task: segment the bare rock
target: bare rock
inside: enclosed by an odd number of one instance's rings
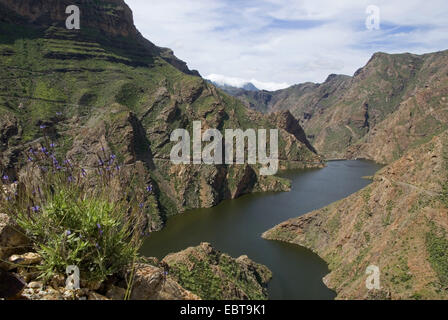
[[[29,240],[21,230],[19,226],[14,222],[12,218],[5,214],[0,213],[0,260],[7,260],[12,254],[19,253],[23,252],[29,245]],[[0,267],[7,270],[10,268],[10,264],[4,262],[0,262]]]
[[[33,252],[29,252],[21,255],[13,255],[8,259],[12,266],[28,266],[38,264],[42,261],[42,257],[38,254]]]
[[[105,296],[111,300],[124,300],[125,294],[126,294],[126,290],[123,288],[116,286],[113,285],[107,292]]]
[[[93,291],[90,291],[88,295],[88,300],[109,300],[108,298],[100,294]]]
[[[6,298],[4,299],[13,298],[19,296],[21,292],[22,292],[26,285],[25,282],[16,275],[11,273],[9,273],[0,269],[0,298]]]

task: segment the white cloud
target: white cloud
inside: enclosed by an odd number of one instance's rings
[[[234,1],[222,0],[125,0],[133,10],[137,27],[146,37],[157,45],[171,48],[180,59],[188,62],[190,68],[199,70],[202,75],[219,75],[229,81],[250,82],[261,88],[278,88],[284,85],[310,81],[322,83],[330,73],[352,74],[367,62],[376,51],[421,53],[448,49],[448,2],[444,0],[409,0],[405,1],[393,0],[247,0]],[[382,30],[367,31],[364,25],[366,17],[365,8],[371,4],[377,5],[381,11]],[[314,23],[311,28],[306,24],[310,21]]]
[[[258,89],[272,91],[278,90],[286,88],[290,86],[290,84],[286,83],[265,82],[259,81],[255,79],[245,79],[215,74],[209,74],[211,75],[205,76],[205,78],[214,82],[221,85],[229,85],[234,87],[241,88],[246,84],[251,83],[257,87]]]

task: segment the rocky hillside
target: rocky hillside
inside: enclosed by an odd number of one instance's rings
[[[32,148],[37,151],[44,143],[53,142],[57,147],[59,157],[68,157],[89,168],[98,167],[98,154],[114,154],[130,176],[137,174],[153,187],[155,196],[147,197],[144,207],[148,209],[151,230],[160,229],[167,216],[192,208],[213,206],[225,199],[234,198],[248,192],[289,190],[289,182],[276,177],[259,175],[257,166],[197,165],[173,165],[169,159],[171,148],[175,144],[169,141],[172,131],[179,128],[192,129],[193,120],[201,120],[203,130],[210,128],[226,129],[279,128],[281,168],[322,166],[321,159],[311,149],[309,143],[288,112],[284,112],[275,117],[269,117],[248,109],[238,100],[220,91],[190,70],[167,49],[158,48],[140,35],[133,24],[131,10],[122,0],[94,1],[80,0],[75,2],[81,9],[81,30],[69,30],[65,29],[65,7],[73,1],[13,0],[0,0],[0,170],[15,180],[20,175],[27,161],[26,151]]]
[[[275,92],[240,92],[235,95],[252,108],[265,112],[271,112],[281,110],[290,110],[294,116],[299,118],[311,142],[317,150],[328,158],[352,158],[363,157],[383,163],[388,163],[399,158],[408,148],[430,140],[434,136],[447,128],[447,115],[448,75],[447,70],[448,50],[424,55],[375,53],[366,66],[357,71],[354,76],[332,75],[322,84],[306,83]]]
[[[448,299],[448,132],[446,131],[424,144],[413,149],[377,173],[373,178],[373,183],[360,191],[327,207],[283,223],[264,233],[264,238],[289,242],[310,248],[328,262],[331,273],[324,278],[326,284],[337,292],[340,299]],[[366,270],[369,265],[379,266],[381,289],[368,291],[365,284],[366,278]]]
[[[170,267],[170,275],[174,277],[183,287],[204,299],[221,300],[254,300],[267,299],[267,291],[266,287],[272,276],[271,271],[265,266],[255,263],[246,256],[242,256],[235,259],[226,254],[219,253],[207,243],[203,243],[196,247],[192,247],[178,253],[168,255],[162,260]]]

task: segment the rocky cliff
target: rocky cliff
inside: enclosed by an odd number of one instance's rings
[[[448,133],[445,131],[428,142],[409,151],[403,156],[378,172],[373,178],[372,184],[356,193],[327,207],[283,223],[263,234],[264,238],[289,242],[310,248],[328,262],[331,273],[325,277],[324,282],[338,293],[338,299],[448,299],[448,293],[448,201],[447,185],[448,171]],[[369,265],[379,266],[381,290],[367,290],[366,285],[366,270]]]
[[[98,154],[115,154],[129,178],[136,174],[154,188],[154,194],[145,199],[150,230],[160,229],[167,216],[193,208],[214,206],[223,200],[237,197],[248,192],[289,190],[289,182],[276,177],[260,176],[258,166],[198,165],[173,165],[170,160],[170,152],[174,144],[169,138],[173,130],[181,128],[191,131],[193,121],[200,120],[203,128],[236,129],[279,128],[281,168],[323,166],[320,157],[314,153],[301,129],[290,127],[291,119],[286,123],[247,109],[241,102],[219,91],[215,87],[186,69],[182,63],[173,56],[171,51],[159,48],[142,38],[133,24],[131,11],[123,1],[75,1],[81,12],[81,30],[68,30],[64,27],[66,1],[0,0],[0,170],[16,180],[27,165],[26,151],[32,148],[37,149],[50,142],[56,144],[58,156],[67,156],[84,166],[94,168],[98,166]]]
[[[135,40],[141,47],[141,54],[158,55],[181,71],[188,74],[199,75],[198,71],[190,71],[187,66],[186,63],[176,58],[170,49],[158,47],[143,37],[136,28],[133,21],[133,15],[131,10],[124,0],[107,0],[103,1],[81,0],[72,1],[70,0],[52,0],[40,1],[18,0],[2,0],[0,3],[0,19],[4,21],[16,24],[41,26],[46,28],[51,27],[65,28],[66,18],[67,20],[66,7],[73,5],[79,6],[82,25],[82,28],[90,29],[94,32],[101,32],[114,37],[126,38]],[[119,46],[126,48],[126,44],[120,43]]]

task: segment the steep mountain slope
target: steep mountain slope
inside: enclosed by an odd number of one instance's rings
[[[26,152],[31,148],[36,150],[52,141],[57,145],[57,156],[70,158],[89,168],[98,168],[98,154],[115,154],[125,170],[129,171],[129,180],[122,183],[132,183],[131,176],[136,175],[154,188],[155,196],[149,194],[143,206],[148,210],[150,230],[159,229],[167,215],[193,208],[214,206],[224,199],[234,198],[248,192],[288,190],[289,184],[285,179],[269,176],[260,176],[258,166],[238,165],[173,165],[170,160],[170,152],[174,143],[169,141],[172,131],[181,127],[191,131],[193,120],[201,120],[203,129],[212,128],[224,129],[279,128],[281,168],[322,166],[321,160],[309,147],[309,143],[296,127],[289,127],[294,121],[287,112],[274,117],[268,117],[247,109],[237,100],[221,92],[191,71],[167,49],[161,49],[141,37],[132,22],[132,13],[123,0],[97,1],[80,0],[73,2],[81,8],[81,30],[69,30],[65,29],[65,7],[73,1],[0,0],[0,170],[16,179],[27,164]]]
[[[372,184],[360,191],[327,207],[285,222],[266,232],[263,237],[268,239],[284,241],[301,245],[312,249],[328,262],[331,273],[325,277],[325,284],[337,291],[339,299],[448,299],[448,132],[446,131],[428,142],[411,150],[398,160],[381,170],[374,176]],[[377,265],[380,270],[380,290],[368,291],[366,287],[366,270],[369,265]]]
[[[294,116],[299,118],[312,143],[318,151],[328,158],[350,158],[363,157],[383,163],[389,163],[399,157],[411,146],[427,141],[432,137],[447,128],[446,108],[448,88],[448,50],[424,55],[375,53],[366,66],[357,71],[353,77],[332,75],[322,84],[305,83],[275,92],[241,92],[235,95],[252,108],[265,112],[281,110],[290,110]]]

